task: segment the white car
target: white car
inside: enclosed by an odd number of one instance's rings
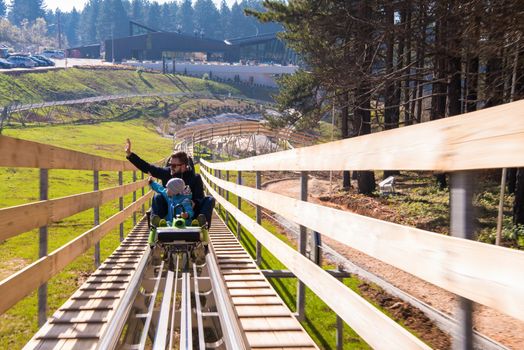
[[[43,56],[48,58],[63,59],[65,58],[65,54],[64,51],[60,50],[45,50],[40,54]]]

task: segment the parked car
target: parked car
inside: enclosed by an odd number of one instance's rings
[[[13,56],[9,56],[7,60],[11,63],[15,65],[15,67],[28,68],[32,68],[36,66],[36,63],[28,57],[26,56],[21,56],[11,55]]]
[[[65,58],[65,55],[64,51],[60,50],[44,50],[41,55],[46,57],[49,58],[54,58],[61,59]]]
[[[36,66],[40,66],[43,67],[47,66],[47,62],[44,61],[37,58],[33,56],[28,56],[28,58],[35,62]]]
[[[44,56],[40,55],[36,55],[32,56],[34,57],[45,62],[47,65],[48,66],[55,66],[55,62],[48,58]]]
[[[9,69],[14,67],[14,65],[6,59],[0,58],[0,69]]]

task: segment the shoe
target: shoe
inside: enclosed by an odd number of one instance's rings
[[[158,215],[154,214],[151,214],[150,217],[151,226],[154,227],[159,227],[159,226],[161,219]]]
[[[158,223],[158,227],[167,227],[167,223],[165,219],[160,219]]]
[[[196,219],[198,221],[198,225],[201,227],[205,226],[206,224],[207,226],[207,220],[204,214],[199,214]]]

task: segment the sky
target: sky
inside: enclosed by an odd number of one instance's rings
[[[88,1],[89,0],[44,0],[44,5],[45,3],[47,9],[54,10],[57,8],[64,12],[70,12],[74,6],[77,10],[81,10]],[[157,0],[158,3],[161,4],[168,2],[172,2],[172,0]],[[226,0],[226,2],[230,7],[236,0]],[[213,0],[218,8],[220,6],[221,0]],[[180,2],[180,0],[177,1]]]

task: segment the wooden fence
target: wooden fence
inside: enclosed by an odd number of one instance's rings
[[[466,190],[471,183],[471,169],[514,167],[524,167],[524,100],[513,103],[436,121],[370,135],[229,162],[217,163],[202,162],[206,186],[219,203],[267,249],[314,292],[366,341],[374,348],[393,349],[427,348],[424,344],[376,309],[355,293],[303,256],[305,250],[296,251],[275,237],[219,194],[215,186],[257,205],[263,207],[299,224],[392,265],[462,297],[461,302],[468,303],[474,301],[500,311],[517,319],[524,320],[524,273],[524,252],[444,235],[387,222],[299,200],[222,180],[220,176],[211,175],[225,171],[257,171],[257,178],[260,171],[387,170],[430,170],[451,172],[451,232],[456,236],[471,237],[471,191]],[[471,331],[465,322],[462,326],[463,342],[471,341]],[[301,235],[298,247],[304,247],[305,238]],[[471,318],[471,311],[464,311],[464,317]]]
[[[151,196],[151,192],[144,193],[144,188],[147,184],[147,180],[136,181],[136,168],[129,162],[104,158],[39,143],[12,138],[0,135],[0,167],[40,168],[40,182],[41,201],[0,209],[0,241],[6,240],[19,234],[40,227],[40,258],[36,261],[6,278],[0,282],[0,315],[37,288],[45,287],[46,282],[91,247],[95,245],[95,263],[99,264],[99,241],[110,231],[120,225],[120,235],[123,239],[123,222],[141,208]],[[47,200],[47,172],[51,169],[93,170],[94,191],[55,199]],[[90,208],[95,208],[94,227],[52,252],[47,254],[47,230],[46,226]],[[98,191],[98,171],[118,171],[119,186]],[[103,222],[99,223],[98,211],[100,206],[119,197],[121,210]],[[45,290],[39,290],[39,321],[41,325],[46,318],[45,312],[47,306],[40,301],[47,299]],[[123,171],[133,171],[133,178],[135,182],[123,185]],[[123,196],[133,192],[133,203],[123,208]],[[136,192],[142,188],[142,198],[136,199]]]

